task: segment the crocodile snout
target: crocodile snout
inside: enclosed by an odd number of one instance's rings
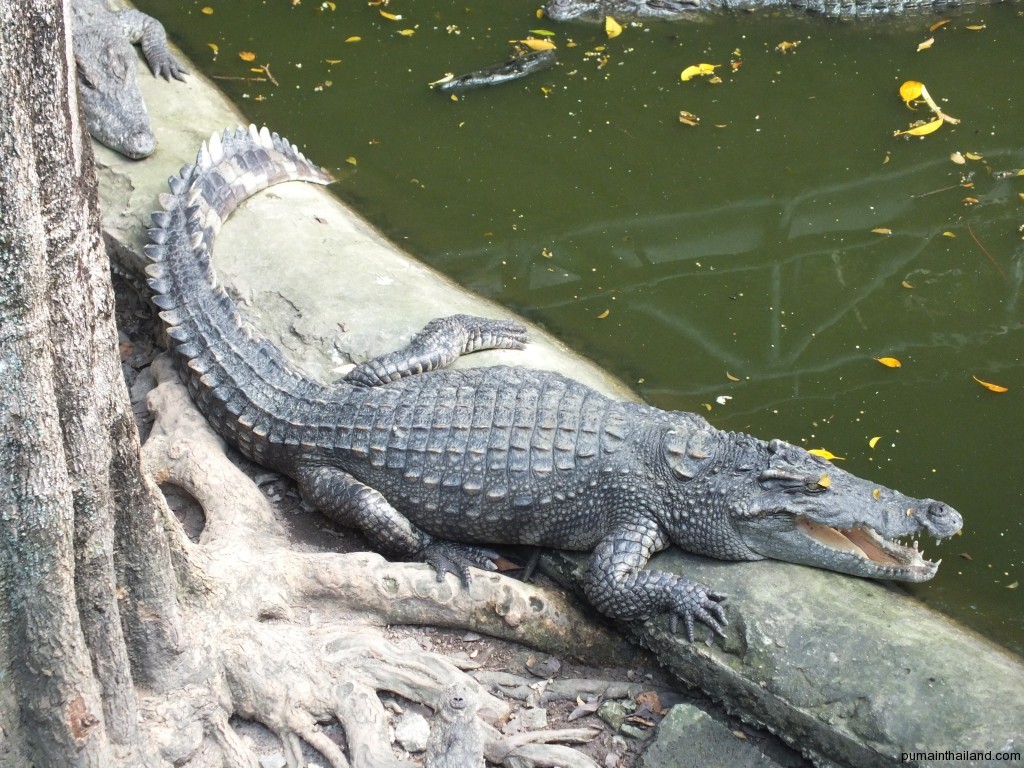
[[[963,522],[962,516],[953,508],[945,503],[930,500],[923,511],[923,519],[919,515],[920,523],[937,539],[947,538],[955,534],[962,528]]]

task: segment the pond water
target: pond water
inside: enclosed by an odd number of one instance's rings
[[[709,16],[696,22],[630,26],[610,41],[601,27],[538,19],[536,4],[514,0],[391,0],[386,19],[375,4],[305,0],[141,2],[139,7],[162,18],[173,40],[255,120],[287,136],[340,176],[336,191],[403,247],[466,286],[517,310],[616,373],[659,407],[702,412],[718,427],[830,450],[843,468],[914,495],[943,499],[964,513],[964,535],[940,546],[921,542],[928,556],[945,559],[937,579],[910,592],[1019,653],[1024,651],[1024,457],[1024,307],[1024,178],[992,175],[1024,167],[1024,15],[1012,4],[913,19],[847,23],[779,13]],[[450,99],[427,88],[430,81],[501,62],[531,30],[554,33],[560,65],[523,81]],[[905,107],[898,90],[905,80],[921,80],[942,109],[961,120],[922,138],[892,136],[931,112]],[[684,67],[704,62],[720,65],[712,78],[679,79]],[[678,121],[681,109],[700,117],[697,128]],[[1008,388],[993,393],[971,377]],[[878,357],[897,358],[899,369],[877,363]],[[776,49],[782,43],[800,43],[786,54]]]

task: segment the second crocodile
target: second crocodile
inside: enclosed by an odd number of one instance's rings
[[[78,88],[89,133],[99,142],[132,159],[148,157],[155,150],[156,140],[137,80],[137,55],[132,44],[139,43],[154,76],[183,80],[186,70],[169,51],[164,27],[155,19],[135,9],[112,10],[104,0],[71,0],[71,33],[76,64]]]
[[[545,15],[556,21],[584,21],[599,22],[610,16],[620,21],[655,19],[674,20],[692,17],[703,11],[716,10],[749,11],[780,9],[790,9],[828,17],[845,18],[872,18],[915,13],[932,13],[947,12],[958,7],[991,4],[1003,0],[548,0],[545,6]]]
[[[692,639],[695,620],[723,635],[723,594],[677,575],[643,569],[652,554],[671,545],[725,560],[778,559],[871,578],[922,581],[935,575],[939,563],[925,560],[915,540],[925,533],[942,540],[961,529],[961,515],[943,502],[913,498],[855,476],[794,445],[717,430],[699,415],[614,400],[555,372],[505,366],[445,369],[460,355],[487,348],[523,348],[527,333],[519,323],[459,315],[431,321],[405,349],[368,360],[334,385],[303,375],[246,323],[212,272],[210,251],[223,220],[244,198],[274,183],[295,179],[327,184],[329,177],[278,136],[254,128],[212,137],[192,165],[170,180],[171,194],[161,197],[165,210],[153,214],[150,280],[187,387],[214,430],[251,460],[294,477],[306,499],[337,523],[361,529],[374,546],[400,558],[425,560],[437,570],[439,581],[449,571],[468,581],[470,565],[493,567],[486,545],[514,543],[592,552],[584,588],[592,604],[609,616],[633,621],[668,613],[673,629],[680,618]]]

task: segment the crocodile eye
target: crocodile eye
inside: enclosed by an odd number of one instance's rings
[[[820,494],[827,490],[827,486],[823,485],[816,481],[806,483],[803,487],[803,492],[810,494]]]

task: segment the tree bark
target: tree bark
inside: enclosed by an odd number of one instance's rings
[[[0,317],[0,457],[2,463],[0,587],[11,681],[32,751],[28,758],[38,765],[114,765],[136,754],[139,738],[133,683],[120,615],[114,555],[115,511],[139,482],[138,441],[118,358],[109,267],[101,238],[96,179],[91,145],[82,130],[64,5],[54,0],[2,1],[0,7]]]

